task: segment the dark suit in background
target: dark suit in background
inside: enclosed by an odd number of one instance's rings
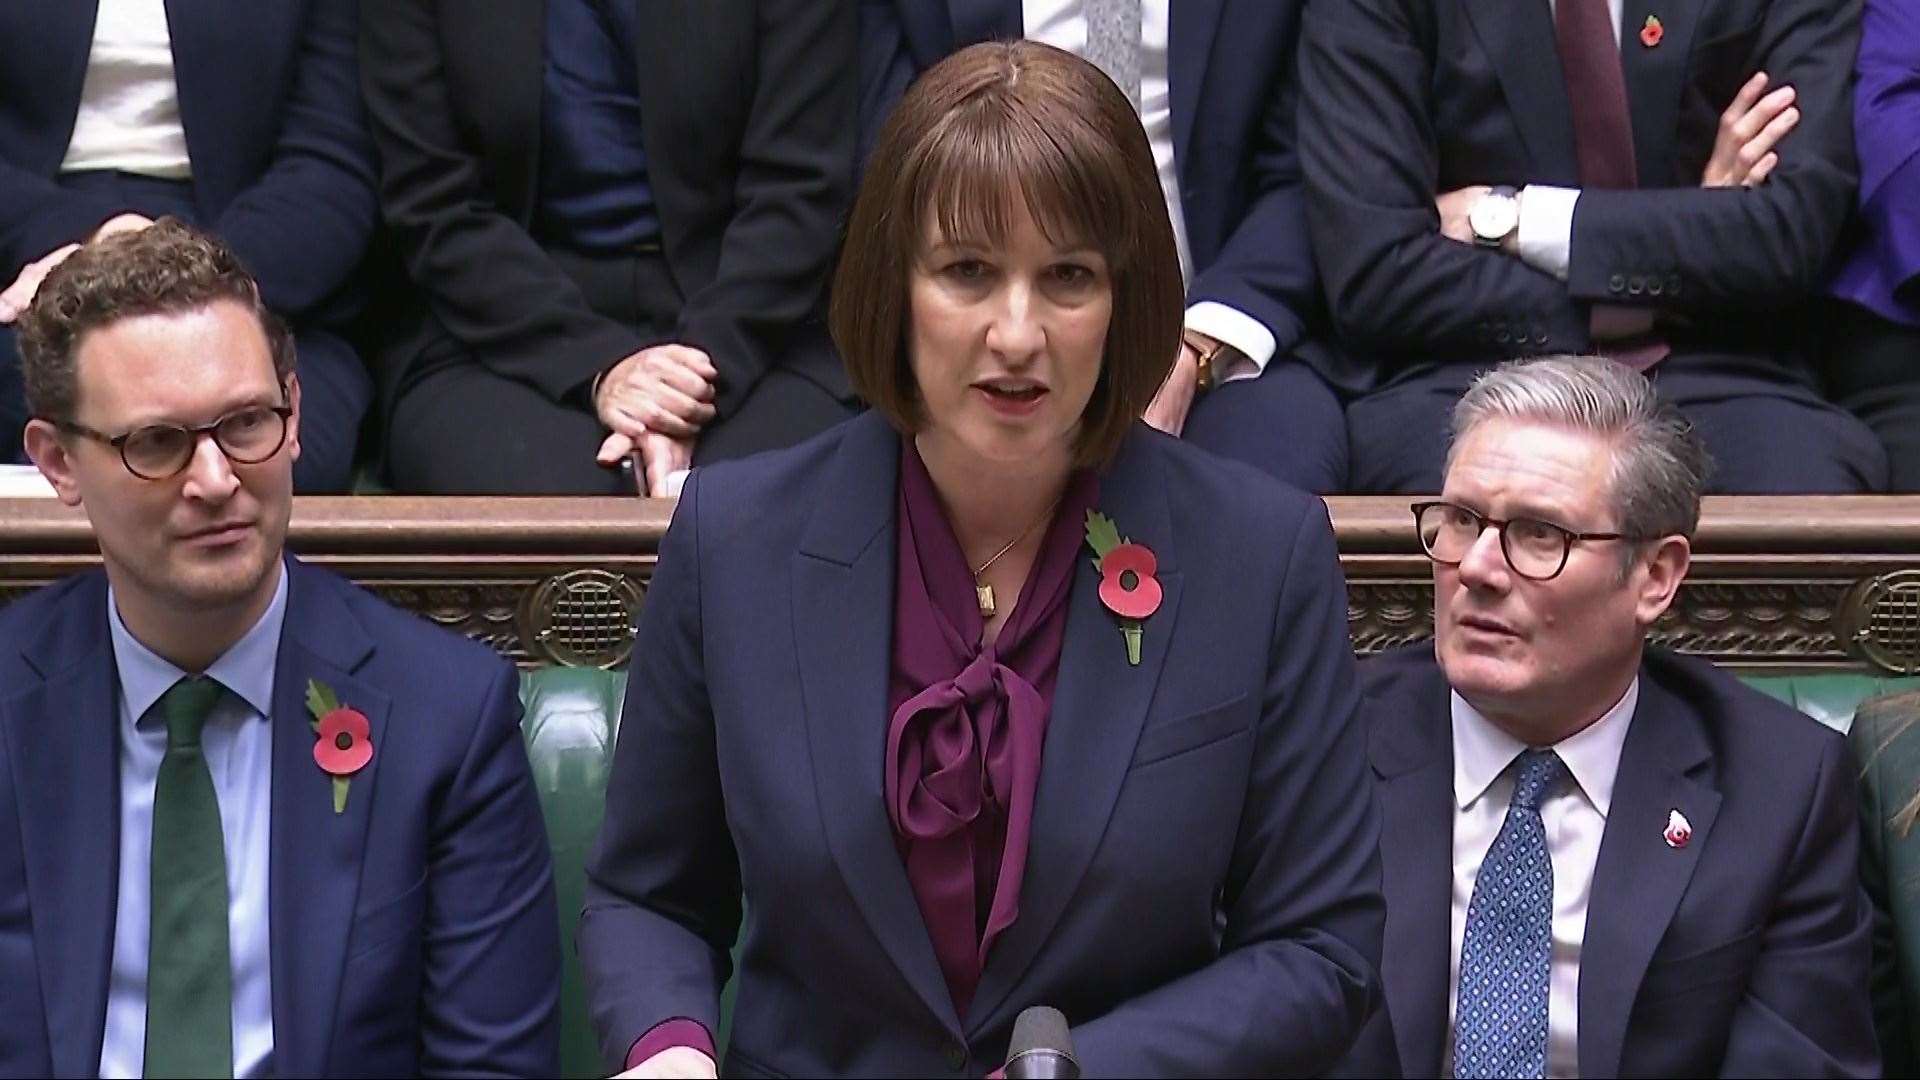
[[[1346,489],[1347,438],[1338,400],[1314,365],[1301,363],[1323,346],[1313,338],[1325,332],[1324,312],[1306,230],[1295,130],[1298,91],[1292,61],[1299,34],[1300,0],[1175,0],[1170,4],[1167,56],[1175,166],[1192,269],[1187,303],[1217,302],[1253,318],[1274,334],[1276,349],[1260,377],[1226,383],[1196,400],[1182,436],[1199,446],[1254,464],[1306,490],[1326,493]],[[1021,0],[861,0],[861,158],[912,78],[959,49],[981,41],[1023,37]]]
[[[1870,917],[1856,877],[1858,846],[1853,762],[1840,736],[1702,662],[1648,650],[1640,670],[1640,697],[1621,754],[1603,837],[1592,873],[1579,974],[1578,1060],[1580,1076],[1878,1076],[1867,988]],[[1429,646],[1419,644],[1361,664],[1371,760],[1382,808],[1382,862],[1388,913],[1383,969],[1388,1005],[1363,1034],[1341,1071],[1352,1076],[1392,1075],[1395,1062],[1407,1076],[1438,1076],[1449,1031],[1449,923],[1455,807],[1449,688]],[[1692,838],[1676,848],[1662,838],[1672,808],[1691,821]]]
[[[332,575],[288,558],[289,592],[273,685],[269,916],[274,1076],[554,1075],[557,1069],[559,949],[549,848],[520,733],[516,674],[489,651],[389,607]],[[0,613],[0,961],[9,1003],[0,1014],[0,1075],[94,1076],[100,1064],[115,926],[120,817],[117,736],[119,682],[108,624],[106,575],[94,570],[20,599]],[[345,812],[335,814],[329,777],[315,763],[307,680],[318,679],[370,720],[373,757],[351,780]]]
[[[86,235],[120,212],[175,216],[219,236],[236,251],[258,282],[266,304],[295,329],[302,392],[302,456],[294,468],[301,492],[345,490],[362,417],[372,398],[372,385],[361,359],[339,333],[360,304],[352,279],[374,227],[377,210],[372,146],[365,131],[354,58],[356,0],[172,0],[167,6],[175,79],[192,171],[191,181],[172,181],[108,172],[61,173],[80,102],[96,15],[96,0],[28,0],[0,5],[0,286],[12,281],[24,265]],[[13,328],[0,327],[0,462],[18,459],[23,424]]]
[[[483,0],[451,10],[430,0],[395,0],[370,6],[363,17],[362,58],[368,108],[381,159],[383,209],[414,288],[380,357],[378,372],[392,438],[389,466],[402,487],[442,491],[632,492],[632,483],[593,463],[604,430],[593,411],[589,388],[595,376],[646,345],[674,341],[706,350],[719,370],[718,417],[703,434],[695,463],[797,440],[848,414],[852,395],[816,317],[850,191],[855,85],[853,0],[629,0],[636,29],[631,54],[661,255],[638,258],[587,257],[545,246],[534,228],[540,193],[547,3]]]
[[[1805,312],[1851,206],[1856,181],[1850,73],[1857,39],[1858,0],[1624,0],[1619,36],[1639,190],[1585,190],[1573,217],[1568,278],[1563,281],[1503,252],[1460,244],[1438,233],[1435,195],[1476,184],[1579,186],[1570,107],[1547,0],[1315,0],[1306,15],[1302,52],[1302,146],[1310,224],[1335,321],[1349,353],[1335,378],[1365,396],[1349,407],[1355,487],[1367,491],[1438,491],[1448,409],[1475,372],[1509,356],[1590,351],[1589,310],[1596,302],[1657,309],[1672,355],[1653,370],[1657,386],[1696,424],[1718,463],[1715,490],[1741,492],[1848,492],[1884,487],[1885,456],[1861,423],[1818,398]],[[1779,146],[1780,164],[1763,184],[1750,189],[1703,190],[1699,186],[1721,112],[1756,69],[1796,89],[1801,119]],[[1660,24],[1652,46],[1641,38],[1650,17]]]
[[[1131,667],[1090,559],[1076,559],[1052,713],[1047,723],[1018,918],[993,945],[967,1015],[957,1015],[901,857],[883,796],[900,438],[871,413],[788,452],[694,474],[670,528],[642,623],[600,839],[592,856],[579,947],[604,1056],[617,1068],[637,1038],[670,1017],[696,1019],[713,1032],[737,930],[741,943],[727,1075],[872,1076],[982,1075],[1002,1063],[1016,1015],[1026,1006],[1049,1003],[1065,1012],[1088,1076],[1314,1074],[1336,1059],[1377,1001],[1379,905],[1375,814],[1356,727],[1343,598],[1330,529],[1319,502],[1136,425],[1101,482],[1099,508],[1157,556],[1163,602],[1145,622],[1141,664]]]

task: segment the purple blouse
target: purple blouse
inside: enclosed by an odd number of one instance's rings
[[[965,1016],[994,940],[1016,920],[1046,725],[1051,708],[1066,625],[1068,595],[1083,547],[1085,514],[1097,500],[1098,481],[1090,469],[1073,473],[1014,608],[991,646],[980,645],[985,620],[978,611],[973,578],[924,464],[910,440],[903,440],[899,488],[896,593],[885,767],[887,809],[910,882],[958,1014]]]

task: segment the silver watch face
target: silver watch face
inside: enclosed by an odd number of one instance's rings
[[[1490,193],[1479,198],[1469,211],[1468,223],[1475,235],[1484,241],[1497,242],[1503,239],[1518,226],[1518,201],[1511,195]]]

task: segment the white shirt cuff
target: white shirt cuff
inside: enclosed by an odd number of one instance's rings
[[[1519,216],[1516,241],[1519,257],[1529,265],[1564,282],[1568,278],[1573,217],[1580,190],[1542,185],[1529,185],[1518,192]]]
[[[1184,321],[1185,327],[1223,342],[1237,351],[1237,355],[1222,354],[1228,364],[1214,371],[1215,384],[1258,376],[1276,352],[1277,344],[1275,336],[1263,323],[1236,309],[1216,301],[1202,301],[1187,308]]]

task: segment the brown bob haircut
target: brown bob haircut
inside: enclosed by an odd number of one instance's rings
[[[1104,254],[1113,284],[1113,307],[1100,375],[1076,438],[1075,464],[1104,465],[1165,379],[1179,351],[1184,295],[1175,242],[1148,141],[1129,100],[1100,69],[1064,51],[1028,41],[976,44],[940,62],[912,85],[881,131],[854,206],[833,289],[830,326],[855,390],[905,434],[917,430],[924,421],[907,351],[909,270],[925,245],[928,221],[950,240],[992,248],[1004,244],[1021,201],[1049,242],[1064,247],[1086,245]]]

